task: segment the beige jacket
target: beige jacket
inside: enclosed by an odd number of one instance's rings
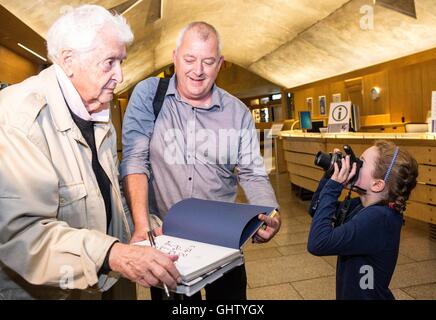
[[[94,288],[105,291],[116,281],[117,275],[112,273],[107,276],[98,274],[109,248],[117,239],[127,243],[130,237],[129,223],[123,209],[122,198],[118,181],[118,165],[115,130],[111,123],[101,123],[95,126],[96,145],[100,163],[111,181],[112,221],[107,236],[105,207],[91,164],[92,152],[72,119],[57,81],[54,68],[50,67],[39,74],[0,92],[0,298],[62,298],[68,296],[68,291],[59,288],[80,289]]]

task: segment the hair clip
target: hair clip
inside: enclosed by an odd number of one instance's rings
[[[399,151],[399,147],[396,147],[396,148],[395,152],[388,169],[384,178],[384,182],[386,183],[389,177],[394,164],[398,155]]]

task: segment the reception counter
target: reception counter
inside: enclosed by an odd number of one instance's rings
[[[419,164],[418,185],[411,194],[405,214],[406,216],[432,224],[436,224],[436,135],[419,133],[359,133],[337,134],[302,133],[287,131],[282,131],[280,135],[283,143],[284,157],[286,161],[290,182],[295,185],[314,192],[323,174],[322,169],[314,165],[315,154],[319,151],[330,152],[335,148],[341,149],[344,144],[350,144],[356,155],[360,155],[363,151],[372,145],[378,139],[392,140],[400,147],[409,151],[415,158]]]

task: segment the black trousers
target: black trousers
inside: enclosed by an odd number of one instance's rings
[[[137,300],[136,284],[127,279],[124,278],[120,278],[116,284],[110,289],[107,291],[102,293],[101,298],[103,300]]]
[[[206,300],[247,300],[246,291],[247,281],[245,265],[241,265],[228,272],[214,282],[205,287],[206,295]],[[169,300],[198,301],[202,300],[201,292],[198,292],[190,297],[174,294],[172,294]],[[151,289],[150,287],[152,300],[168,300],[163,289],[152,287]]]

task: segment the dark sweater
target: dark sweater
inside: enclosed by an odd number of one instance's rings
[[[84,120],[77,116],[70,110],[70,112],[74,121],[80,130],[92,152],[92,167],[102,196],[104,201],[106,211],[107,225],[107,230],[110,224],[112,215],[111,212],[111,183],[106,173],[99,163],[95,140],[94,127],[94,122]]]
[[[352,199],[350,203],[350,214],[342,225],[334,228],[332,224],[332,218],[340,206],[338,200],[343,188],[341,184],[330,179],[323,179],[312,199],[312,203],[309,212],[314,214],[309,236],[308,245],[309,252],[317,256],[338,255],[336,278],[336,299],[395,299],[389,289],[389,285],[395,268],[399,250],[400,234],[403,218],[398,212],[384,205],[374,205],[363,207],[359,198]],[[367,279],[371,278],[371,271],[367,270],[373,270],[373,281]],[[374,287],[367,288],[372,282]]]

